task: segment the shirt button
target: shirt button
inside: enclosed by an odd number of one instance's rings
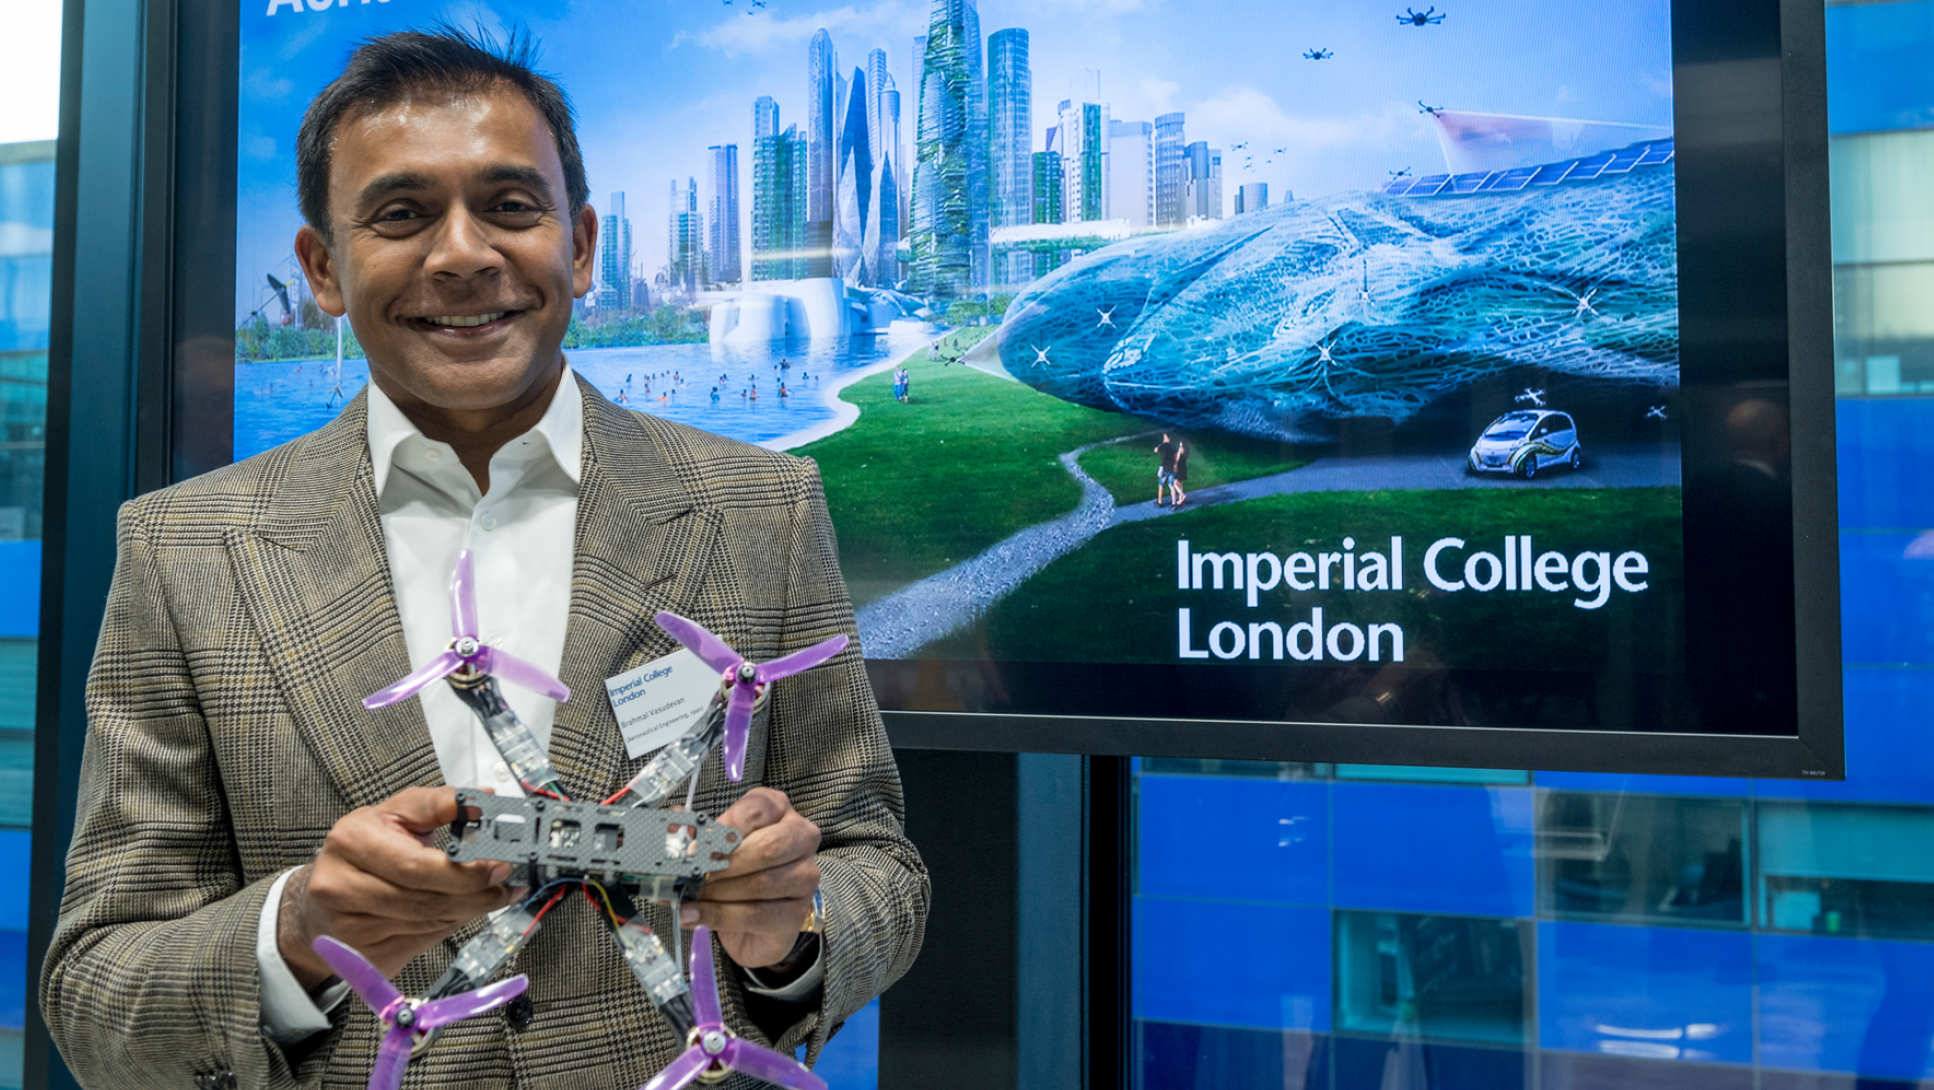
[[[479,520],[482,528],[487,531],[494,530],[497,526],[497,518],[492,514],[484,514]]]
[[[435,448],[430,448],[425,451],[425,457],[431,461],[438,461],[441,457],[441,451]]]
[[[498,764],[494,770],[494,777],[498,784],[508,784],[511,779],[508,767],[502,764]]]

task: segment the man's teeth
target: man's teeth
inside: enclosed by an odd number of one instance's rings
[[[423,320],[433,325],[456,327],[474,327],[489,323],[504,317],[509,312],[496,312],[494,313],[471,316],[440,316],[428,317]]]

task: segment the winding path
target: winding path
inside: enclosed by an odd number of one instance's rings
[[[909,659],[924,645],[961,630],[1037,572],[1114,525],[1175,514],[1175,509],[1156,506],[1151,500],[1118,507],[1110,493],[1081,469],[1077,460],[1090,449],[1158,434],[1150,431],[1089,444],[1058,455],[1062,467],[1082,485],[1078,507],[1064,516],[1023,529],[964,562],[911,584],[858,610],[858,629],[868,658]],[[1635,487],[1680,484],[1679,458],[1654,448],[1600,448],[1577,473],[1554,469],[1534,482],[1465,476],[1460,455],[1386,455],[1373,458],[1323,458],[1296,469],[1190,492],[1184,510],[1291,492],[1384,490],[1396,482],[1403,490],[1563,487]]]

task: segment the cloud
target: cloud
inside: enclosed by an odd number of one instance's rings
[[[258,68],[249,72],[244,81],[244,89],[249,97],[257,99],[280,99],[285,98],[294,91],[293,81],[285,77],[274,76],[268,69]]]
[[[1642,73],[1639,78],[1640,86],[1648,92],[1660,98],[1671,99],[1673,94],[1673,87],[1671,77],[1669,73]]]
[[[748,18],[737,4],[725,9],[727,13],[716,25],[700,31],[679,31],[668,44],[670,49],[693,44],[734,57],[780,51],[804,50],[816,31],[823,27],[837,39],[848,33],[877,40],[883,36],[902,41],[924,32],[929,24],[928,5],[914,0],[875,0],[864,4],[848,4],[840,7],[786,18],[774,15],[769,7]]]
[[[1176,96],[1181,92],[1180,84],[1174,81],[1144,76],[1138,82],[1138,86],[1151,112],[1158,114],[1172,112],[1176,107]]]
[[[268,162],[275,162],[277,158],[277,145],[275,140],[269,136],[256,134],[244,139],[242,149],[244,155],[250,159]]]
[[[1316,155],[1358,150],[1381,150],[1394,144],[1414,120],[1402,106],[1391,105],[1378,112],[1299,117],[1290,115],[1270,95],[1251,87],[1229,87],[1208,99],[1186,107],[1190,139],[1204,139],[1225,150],[1225,164],[1233,141],[1249,141],[1252,150],[1262,151],[1261,158],[1276,157],[1274,149],[1281,146],[1291,161]]]

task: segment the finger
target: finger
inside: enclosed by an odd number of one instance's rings
[[[317,865],[309,881],[306,896],[334,916],[363,915],[401,921],[420,921],[428,925],[457,925],[507,904],[512,892],[505,886],[491,886],[478,890],[454,894],[438,893],[402,886],[381,875],[326,860]]]
[[[419,841],[416,835],[376,809],[355,811],[333,826],[325,840],[323,856],[331,856],[356,869],[384,878],[396,886],[452,896],[479,892],[501,883],[510,874],[509,864],[484,862],[453,863],[443,851]]]
[[[686,904],[699,910],[696,923],[703,924],[715,931],[766,934],[781,937],[796,935],[803,924],[811,906],[810,896],[780,900],[741,902],[719,902],[702,900]]]
[[[453,821],[458,815],[454,787],[409,787],[375,804],[372,809],[397,819],[412,832],[428,832]]]
[[[820,869],[816,858],[808,858],[739,877],[712,877],[706,881],[699,895],[700,899],[721,902],[740,902],[810,898],[820,881]]]
[[[732,827],[747,835],[757,830],[781,821],[792,809],[791,803],[784,793],[772,788],[761,786],[749,791],[719,816],[718,823]]]
[[[720,879],[756,873],[811,857],[817,852],[820,841],[820,833],[817,827],[795,812],[779,823],[761,828],[745,836],[736,850],[731,853],[729,865],[717,874]]]

